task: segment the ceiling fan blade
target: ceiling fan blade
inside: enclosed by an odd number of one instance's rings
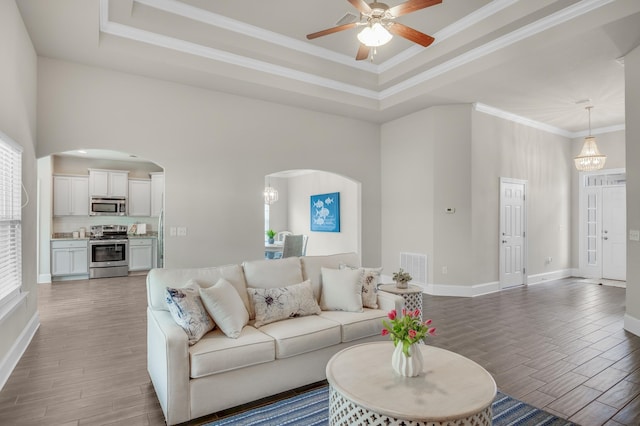
[[[366,15],[371,13],[372,11],[371,7],[363,0],[347,0],[360,12]]]
[[[357,22],[359,21],[359,17],[349,12],[348,11],[341,19],[334,24],[337,26],[344,25],[344,24]]]
[[[350,23],[342,25],[341,25],[310,34],[309,34],[305,37],[310,40],[313,39],[323,36],[335,33],[341,31],[349,29],[354,27],[358,24],[356,23]]]
[[[361,43],[358,50],[356,57],[356,60],[363,60],[368,58],[369,56],[370,51],[370,47],[365,45]]]
[[[436,5],[442,3],[442,0],[409,0],[405,2],[393,7],[389,9],[390,13],[395,17],[401,16],[421,9]]]
[[[416,30],[412,28],[396,22],[395,22],[387,28],[390,32],[394,34],[405,38],[411,41],[426,47],[432,44],[435,39],[433,37]]]

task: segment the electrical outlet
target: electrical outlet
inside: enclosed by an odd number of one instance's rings
[[[180,237],[186,237],[187,235],[187,228],[185,227],[178,227],[177,230],[177,236]]]
[[[448,274],[448,268],[447,266],[443,266],[442,269],[442,274]]]
[[[629,240],[632,241],[640,241],[640,230],[630,230],[629,233]]]

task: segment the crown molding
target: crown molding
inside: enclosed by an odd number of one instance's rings
[[[487,105],[477,102],[472,105],[476,111],[480,112],[530,127],[550,133],[562,136],[569,138],[573,137],[571,132],[533,120]]]
[[[110,21],[108,17],[108,6],[109,0],[100,0],[100,30],[105,33],[193,55],[269,74],[314,85],[375,100],[380,100],[378,92],[331,79],[258,60],[174,38]]]
[[[533,120],[481,103],[477,102],[472,105],[476,111],[480,112],[520,124],[550,133],[573,139],[581,137],[588,136],[588,131],[571,132],[554,126],[549,125]],[[625,125],[623,124],[600,128],[592,130],[591,134],[593,135],[609,133],[625,130]]]
[[[320,47],[308,42],[303,41],[233,19],[174,0],[134,0],[134,2],[190,19],[270,43],[344,65],[373,73],[379,73],[378,65],[365,61],[355,61],[352,57]]]
[[[109,21],[109,0],[100,0],[100,30],[104,33],[137,41],[254,70],[260,72],[301,82],[357,96],[380,101],[415,87],[449,71],[556,26],[615,1],[616,0],[584,0],[496,39],[390,87],[380,91],[373,90],[285,67],[167,36]],[[173,0],[134,0],[136,2],[240,33],[269,41],[282,46],[315,54],[322,50],[322,57],[329,54],[337,63],[348,57],[316,46],[209,12],[201,14],[202,10]],[[489,4],[437,33],[441,40],[451,36],[487,17],[515,3],[520,0],[495,0]],[[474,103],[474,108],[478,111],[492,115],[551,133],[570,138],[581,137],[585,132],[572,132],[529,119],[480,103]],[[388,69],[413,56],[419,49],[410,48],[381,65],[367,66],[368,70]],[[607,133],[625,129],[624,124],[595,130],[591,133]],[[348,58],[347,65],[352,66],[354,62],[352,58]]]
[[[612,2],[616,0],[584,0],[544,18],[527,25],[476,48],[466,52],[450,60],[435,66],[423,72],[403,81],[380,92],[382,100],[426,82],[436,77],[468,63],[481,58],[515,43],[538,34]]]

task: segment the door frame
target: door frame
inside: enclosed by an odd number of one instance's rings
[[[577,275],[581,277],[598,279],[602,279],[602,241],[598,240],[597,252],[600,257],[598,266],[592,267],[587,264],[586,257],[586,219],[585,215],[587,199],[587,188],[584,184],[585,180],[588,176],[626,174],[626,168],[618,168],[614,169],[605,169],[588,172],[579,172],[578,183],[578,240],[578,270]],[[601,234],[601,219],[597,221],[598,225],[596,232],[597,236]],[[598,197],[598,203],[602,202],[601,197]],[[601,213],[602,208],[599,206],[598,211]]]
[[[528,285],[528,276],[526,272],[528,268],[528,235],[527,231],[528,203],[527,197],[528,191],[528,181],[526,180],[503,177],[499,177],[499,215],[498,238],[499,260],[499,284],[500,290],[518,287],[514,286],[505,287],[504,268],[503,262],[504,262],[502,237],[503,209],[504,205],[503,192],[503,184],[507,183],[522,184],[524,188],[523,211],[523,221],[522,225],[523,229],[522,259],[523,275],[523,284],[524,286]]]

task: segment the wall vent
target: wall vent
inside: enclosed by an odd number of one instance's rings
[[[400,252],[400,268],[409,273],[413,277],[412,284],[425,285],[427,284],[427,256],[422,254]]]

